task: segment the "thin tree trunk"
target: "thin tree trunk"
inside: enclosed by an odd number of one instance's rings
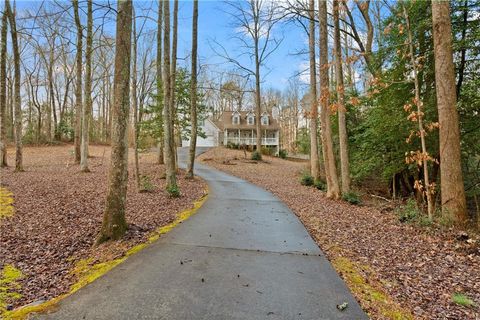
[[[128,179],[128,124],[130,104],[129,97],[131,50],[132,10],[132,1],[119,1],[117,11],[116,42],[114,83],[114,103],[112,107],[112,122],[113,120],[111,162],[109,172],[109,178],[107,196],[101,231],[97,239],[97,244],[107,241],[120,239],[125,233],[127,229],[127,225],[125,217],[125,210]]]
[[[156,61],[157,93],[157,103],[159,108],[160,122],[160,134],[158,143],[157,164],[164,164],[164,145],[163,116],[163,108],[162,69],[162,35],[163,7],[163,3],[159,2],[158,7],[157,34],[157,52]]]
[[[320,177],[320,168],[318,146],[318,113],[317,90],[316,72],[315,43],[315,0],[309,0],[309,40],[310,82],[310,102],[311,106],[310,115],[310,157],[311,175],[317,181]]]
[[[75,134],[74,138],[75,150],[75,163],[80,163],[81,156],[81,146],[82,116],[81,114],[82,110],[82,45],[82,36],[82,25],[80,21],[80,17],[78,11],[78,0],[72,0],[73,4],[73,10],[75,17],[75,24],[77,28],[77,50],[75,58],[76,75],[75,92]]]
[[[466,201],[463,180],[461,165],[460,146],[460,136],[458,114],[456,105],[455,68],[454,70],[452,47],[452,33],[450,17],[450,1],[438,1],[432,0],[432,13],[433,29],[435,64],[435,71],[437,102],[439,121],[441,190],[442,214],[453,214],[459,223],[464,223],[467,219]]]
[[[417,115],[422,151],[422,163],[424,179],[424,184],[425,192],[427,200],[427,210],[429,219],[432,219],[433,217],[434,206],[432,202],[432,197],[433,193],[431,189],[429,178],[428,161],[428,153],[426,147],[425,135],[425,131],[423,127],[423,113],[422,109],[423,103],[420,99],[420,88],[417,67],[414,54],[413,42],[410,24],[410,20],[405,6],[403,6],[403,11],[406,22],[409,44],[410,61],[412,65],[413,70],[415,95],[415,103],[417,107]]]
[[[170,64],[170,8],[169,1],[163,1],[164,6],[163,10],[164,18],[164,35],[163,39],[164,43],[164,52],[163,57],[164,61],[163,66],[164,102],[164,147],[166,167],[166,186],[167,190],[171,190],[177,187],[176,180],[175,170],[174,153],[172,113],[171,110],[173,109],[171,96],[172,92],[172,84],[171,86],[172,79],[170,72],[171,65]]]
[[[175,137],[174,130],[174,125],[177,117],[175,105],[176,105],[176,94],[175,90],[176,86],[176,78],[177,56],[178,30],[178,0],[174,0],[173,19],[173,31],[172,48],[171,71],[171,79],[170,88],[171,92],[170,97],[171,100],[170,105],[170,121],[172,121],[171,146],[172,147],[173,161],[175,172],[176,173],[178,167]]]
[[[135,11],[133,7],[133,46],[132,59],[133,63],[132,70],[132,83],[131,87],[132,93],[133,112],[134,130],[134,162],[135,176],[137,191],[140,191],[141,187],[140,180],[140,175],[138,153],[138,139],[139,135],[138,120],[137,87],[137,39],[136,24]]]
[[[7,75],[6,70],[7,48],[7,35],[8,21],[7,12],[5,11],[2,17],[1,37],[0,58],[0,167],[4,167],[8,166],[7,161],[7,150],[6,127],[7,121],[6,117],[7,101],[7,88],[6,79]]]
[[[50,48],[49,57],[47,77],[48,75],[48,85],[50,97],[50,109],[53,117],[54,131],[54,138],[55,140],[59,140],[58,135],[59,131],[58,130],[58,122],[56,110],[55,96],[54,87],[54,81],[53,70],[55,61],[54,60],[54,51],[55,39],[55,35],[53,35],[52,38],[53,44]],[[51,141],[51,136],[50,139]]]
[[[5,0],[5,5],[7,13],[9,17],[10,29],[11,34],[13,51],[14,61],[14,74],[15,78],[14,83],[14,96],[15,100],[14,104],[15,116],[15,142],[16,150],[15,171],[19,172],[23,171],[22,139],[22,121],[21,98],[21,81],[20,58],[20,54],[18,44],[17,32],[16,27],[16,21],[15,12],[13,12],[10,6],[9,0]]]
[[[193,178],[194,172],[194,165],[196,149],[197,135],[197,63],[198,21],[198,0],[194,0],[193,7],[192,30],[192,55],[191,78],[191,88],[190,92],[191,102],[191,133],[189,153],[189,160],[187,173],[187,177]]]
[[[93,29],[93,19],[92,0],[87,0],[87,27],[86,50],[85,61],[86,65],[85,76],[85,90],[84,97],[85,101],[82,114],[82,124],[81,147],[81,155],[80,168],[82,172],[89,172],[88,163],[89,132],[92,104],[92,100],[91,96],[92,92],[92,51]]]
[[[320,35],[320,84],[321,124],[322,150],[324,159],[327,184],[327,197],[337,199],[340,197],[340,192],[333,149],[332,132],[331,128],[329,102],[328,48],[327,12],[327,8],[326,1],[319,0],[319,13]]]
[[[255,58],[255,102],[256,108],[255,112],[256,134],[256,149],[261,159],[261,140],[262,136],[261,127],[261,83],[260,67],[259,44],[260,33],[259,26],[259,2],[250,0],[252,8],[252,12],[254,25],[253,29],[254,33],[253,38],[254,42]]]
[[[333,6],[334,28],[334,43],[335,47],[334,51],[335,57],[335,67],[336,83],[337,99],[338,115],[339,137],[341,168],[341,177],[342,185],[341,183],[342,193],[348,193],[350,190],[350,172],[349,167],[348,144],[348,138],[346,124],[345,90],[343,78],[342,53],[340,34],[339,13],[339,7],[344,0],[335,0]]]

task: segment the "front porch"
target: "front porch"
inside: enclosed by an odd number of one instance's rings
[[[232,144],[252,146],[256,145],[256,130],[229,129],[224,130],[224,146],[230,143]],[[262,146],[279,146],[279,138],[278,131],[268,130],[262,130],[262,134],[261,141]]]

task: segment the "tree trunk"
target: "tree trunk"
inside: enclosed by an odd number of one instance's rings
[[[460,136],[458,114],[456,108],[456,98],[455,71],[453,62],[452,43],[452,32],[451,27],[449,1],[436,1],[432,0],[432,13],[433,29],[435,64],[435,71],[437,102],[439,120],[441,191],[442,214],[453,214],[459,223],[464,223],[467,219],[466,201],[461,167],[460,144]]]
[[[164,147],[166,167],[166,185],[167,191],[177,187],[176,181],[174,157],[173,128],[172,109],[173,109],[171,96],[172,92],[172,84],[171,86],[172,79],[170,72],[171,65],[170,64],[170,8],[169,1],[163,1],[164,6],[163,10],[164,18],[164,35],[163,39],[164,43],[164,52],[163,56],[164,60],[163,66],[164,102]]]
[[[408,34],[409,46],[410,60],[413,69],[415,97],[415,103],[417,107],[417,115],[422,151],[422,163],[424,180],[424,184],[425,193],[427,200],[427,209],[429,220],[433,219],[433,215],[434,207],[432,200],[433,192],[431,189],[429,178],[428,161],[428,153],[426,147],[425,135],[425,131],[423,127],[423,113],[422,109],[423,103],[420,99],[420,89],[419,80],[415,58],[414,53],[413,42],[410,24],[410,20],[405,6],[403,6],[403,10],[406,21],[407,30]]]
[[[173,162],[175,173],[178,167],[177,158],[176,146],[174,130],[174,125],[177,118],[175,104],[176,106],[176,94],[175,90],[176,86],[176,78],[177,56],[178,30],[178,0],[174,0],[173,19],[173,30],[172,49],[171,70],[170,91],[171,89],[170,98],[171,100],[169,108],[170,116],[170,121],[172,122],[171,145],[173,158]]]
[[[60,140],[58,136],[59,131],[58,130],[58,121],[57,116],[55,99],[54,84],[54,69],[53,71],[55,61],[54,57],[55,35],[53,35],[51,40],[53,43],[50,48],[49,56],[47,78],[48,76],[48,85],[50,97],[50,109],[53,117],[54,131],[54,140]],[[51,137],[48,138],[51,140]]]
[[[343,77],[342,56],[342,52],[340,35],[339,12],[339,7],[344,0],[335,0],[333,6],[334,28],[334,42],[335,68],[336,82],[337,100],[338,116],[339,138],[340,151],[341,169],[342,193],[348,193],[350,190],[350,172],[349,167],[348,144],[348,138],[346,124],[346,116],[345,97],[344,93],[345,91]]]
[[[163,126],[163,108],[162,69],[162,29],[163,3],[159,2],[158,7],[157,34],[157,51],[156,58],[157,96],[157,102],[159,109],[158,111],[160,115],[161,120],[159,124],[160,126],[160,134],[158,144],[157,164],[164,164],[164,141],[163,133],[164,135]]]
[[[133,109],[134,139],[133,143],[134,145],[134,168],[137,191],[140,191],[141,187],[140,182],[139,157],[138,156],[138,140],[139,136],[138,119],[137,86],[137,40],[136,24],[135,11],[133,7],[133,44],[132,59],[133,63],[132,70],[132,86],[131,84],[132,96]]]
[[[6,119],[7,99],[6,93],[7,95],[6,75],[7,77],[6,69],[7,47],[7,32],[8,24],[7,26],[8,18],[5,10],[2,17],[1,36],[0,59],[0,167],[4,167],[8,166],[7,161],[7,150],[6,127],[7,123]]]
[[[81,155],[80,168],[82,172],[88,172],[90,171],[88,167],[89,127],[91,115],[92,101],[91,95],[92,93],[92,51],[93,29],[93,19],[92,0],[87,0],[87,27],[86,50],[85,61],[86,65],[85,76],[85,88],[84,97],[85,101],[82,114],[82,124],[81,147]]]
[[[320,35],[320,86],[321,122],[322,150],[324,159],[327,184],[327,197],[337,199],[340,197],[340,193],[333,148],[332,134],[330,118],[329,99],[328,50],[327,10],[327,6],[325,1],[319,0],[319,13]]]
[[[127,229],[127,225],[125,217],[125,210],[128,179],[128,139],[127,135],[130,104],[129,97],[131,50],[132,10],[132,1],[119,1],[117,9],[116,44],[114,81],[114,103],[112,107],[112,141],[111,160],[106,204],[101,231],[97,240],[97,244],[111,240],[116,240],[122,237],[125,233]]]
[[[75,100],[75,130],[74,134],[75,156],[75,162],[79,164],[81,160],[81,127],[82,99],[82,36],[82,28],[80,19],[79,14],[78,4],[78,0],[73,0],[73,5],[74,11],[75,21],[77,32],[76,57],[76,77]]]
[[[191,88],[190,92],[191,100],[191,132],[189,154],[189,160],[187,173],[187,177],[193,178],[194,172],[194,165],[196,149],[197,135],[197,63],[198,21],[198,0],[194,0],[193,7],[192,30],[192,55],[191,78]]]
[[[15,14],[12,10],[10,6],[9,0],[6,0],[5,3],[6,10],[9,17],[10,28],[11,34],[13,51],[14,61],[14,78],[15,76],[14,85],[14,105],[15,119],[14,123],[15,127],[15,135],[16,157],[15,171],[19,172],[23,171],[22,141],[22,121],[21,98],[21,81],[20,58],[20,54],[18,44],[17,32],[16,27],[16,19]]]
[[[320,176],[320,168],[318,148],[318,113],[317,90],[316,72],[315,43],[315,0],[309,0],[309,40],[310,82],[310,102],[311,106],[310,115],[310,151],[311,173],[312,177],[316,180],[319,180]]]

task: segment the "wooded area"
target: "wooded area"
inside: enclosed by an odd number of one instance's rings
[[[392,204],[390,212],[396,212],[402,223],[414,223],[418,228],[434,226],[456,235],[463,234],[477,246],[473,254],[480,255],[476,238],[480,225],[480,0],[439,1],[301,0],[270,1],[266,0],[224,1],[218,14],[225,15],[229,24],[224,31],[233,33],[228,44],[214,38],[202,42],[202,20],[214,17],[202,17],[202,2],[197,0],[188,5],[178,1],[110,2],[91,0],[17,2],[6,0],[1,6],[0,85],[0,189],[17,201],[18,191],[11,194],[17,180],[28,185],[26,176],[35,174],[43,165],[28,157],[42,156],[29,150],[42,147],[57,152],[57,146],[71,146],[71,160],[52,154],[52,164],[67,163],[67,176],[107,174],[101,181],[105,186],[102,221],[89,243],[98,246],[106,242],[131,240],[132,222],[128,220],[128,194],[152,192],[152,166],[145,159],[152,159],[164,181],[160,194],[171,199],[181,198],[196,185],[204,187],[195,175],[198,138],[206,135],[202,128],[206,118],[217,122],[225,111],[254,111],[256,142],[251,155],[252,161],[262,161],[272,154],[262,146],[262,113],[271,113],[280,126],[279,157],[293,161],[308,157],[308,168],[297,173],[296,183],[316,186],[329,199],[357,203],[368,197]],[[291,47],[290,53],[302,62],[286,81],[269,81],[273,58],[284,53],[283,46]],[[185,174],[180,168],[178,147],[190,147]],[[304,37],[296,43],[286,43],[286,34],[293,29]],[[109,166],[104,168],[105,149],[101,158],[97,146],[109,147]],[[0,271],[17,258],[1,254]],[[0,227],[11,216],[0,206]],[[0,314],[6,307],[0,287]],[[178,17],[188,8],[188,20]],[[188,41],[182,38],[185,28],[189,32]],[[189,50],[179,49],[187,41]],[[232,146],[245,151],[246,146]],[[129,174],[136,182],[129,184]],[[196,200],[190,195],[185,201]]]

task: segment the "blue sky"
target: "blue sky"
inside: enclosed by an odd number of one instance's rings
[[[199,58],[201,64],[216,65],[218,69],[232,70],[233,66],[229,64],[221,64],[225,61],[216,55],[211,46],[213,39],[222,44],[231,55],[236,56],[233,52],[237,49],[238,43],[232,40],[232,36],[235,32],[230,16],[224,12],[228,7],[223,1],[211,0],[199,0]],[[275,26],[274,33],[278,36],[284,38],[282,43],[275,53],[271,55],[267,61],[268,69],[263,70],[263,88],[272,87],[280,90],[286,87],[288,80],[295,73],[299,72],[302,64],[308,57],[295,55],[298,50],[305,48],[307,44],[306,35],[301,28],[282,23]],[[191,48],[192,1],[179,1],[179,31],[178,54],[180,58],[188,56]],[[151,19],[146,22],[147,30],[156,30],[156,22],[152,20],[157,18],[158,1],[145,1],[135,1],[136,14],[139,18],[137,20],[137,28],[142,22],[143,16],[148,15]],[[94,24],[100,24],[103,20],[99,17],[104,15],[105,9],[99,9],[98,3],[109,4],[116,8],[116,0],[104,1],[94,0]],[[20,15],[23,9],[30,9],[34,14],[42,1],[33,1],[17,0],[16,4]],[[109,19],[104,27],[107,33],[113,35],[115,28],[115,15],[111,12]],[[81,19],[84,26],[86,21],[85,11],[86,7],[86,0],[79,0],[81,11]],[[64,6],[70,6],[70,1],[56,0]],[[51,1],[46,1],[47,5],[52,5]],[[173,1],[171,1],[171,8],[173,11]],[[73,15],[70,9],[68,15]],[[155,43],[150,44],[155,47]],[[182,64],[181,59],[178,64]]]
[[[226,4],[221,1],[199,1],[199,55],[202,63],[222,63],[224,60],[217,56],[211,48],[210,44],[213,39],[222,44],[228,51],[233,53],[239,44],[231,39],[235,31],[231,25],[231,21],[229,15],[222,11],[227,10]],[[270,56],[267,62],[269,71],[265,69],[263,73],[266,74],[264,86],[279,89],[283,89],[286,85],[288,80],[294,73],[299,71],[300,63],[307,58],[294,55],[296,51],[305,46],[306,36],[300,28],[293,28],[292,25],[278,25],[274,31],[279,36],[283,36],[284,40],[276,52]],[[191,23],[192,3],[189,1],[181,1],[179,6],[180,10],[179,19],[180,28],[179,31],[179,44],[180,52],[189,52],[191,44]],[[222,68],[231,68],[230,64],[222,64]]]

